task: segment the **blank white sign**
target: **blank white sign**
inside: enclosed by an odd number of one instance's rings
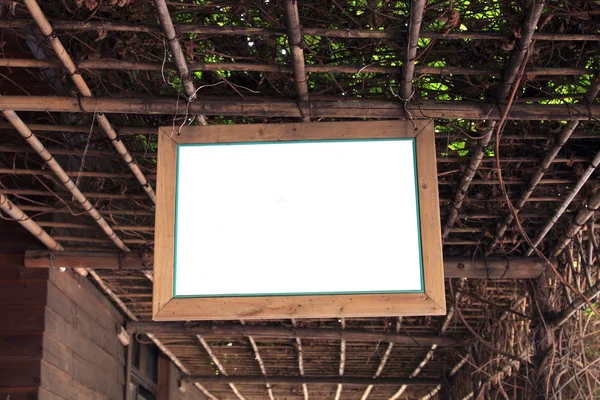
[[[423,290],[414,147],[413,139],[386,140],[178,145],[178,175],[176,204],[175,295],[200,297],[309,294],[414,292]]]

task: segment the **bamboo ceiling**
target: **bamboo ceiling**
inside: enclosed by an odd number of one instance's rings
[[[247,0],[243,1],[23,0],[1,5],[0,107],[5,119],[0,124],[0,202],[4,219],[18,219],[50,249],[101,249],[140,252],[153,249],[157,127],[191,124],[233,124],[390,118],[435,120],[444,255],[474,259],[491,257],[520,258],[531,255],[533,242],[542,255],[553,259],[563,280],[447,280],[448,316],[442,317],[236,322],[236,327],[342,330],[448,338],[456,343],[438,346],[312,338],[218,334],[158,333],[152,337],[191,378],[206,376],[256,377],[253,383],[219,383],[197,380],[199,389],[216,399],[416,399],[497,396],[591,398],[598,389],[591,360],[599,357],[597,344],[584,351],[585,332],[599,330],[590,310],[571,314],[585,303],[579,292],[590,298],[599,293],[596,210],[600,205],[598,166],[600,159],[600,79],[600,5],[598,1],[412,0]],[[98,270],[89,274],[133,320],[149,321],[151,312],[151,273]],[[265,383],[264,376],[337,378],[340,383]],[[367,386],[361,378],[424,379],[423,384]]]

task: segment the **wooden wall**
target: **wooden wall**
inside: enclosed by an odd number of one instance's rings
[[[23,256],[8,254],[0,254],[0,399],[23,400],[36,398],[40,379],[40,366],[42,355],[45,303],[46,303],[48,271],[40,270],[28,270],[23,267]]]
[[[87,279],[65,272],[50,269],[47,290],[47,302],[45,310],[45,330],[43,336],[43,354],[41,366],[40,398],[73,400],[78,399],[100,399],[119,400],[123,398],[125,354],[125,350],[116,337],[117,327],[124,323],[124,319]]]
[[[125,323],[123,317],[101,293],[86,279],[67,271],[35,269],[28,269],[23,266],[23,250],[37,246],[31,235],[5,223],[0,223],[0,399],[21,400],[29,399],[74,400],[123,400],[125,350],[118,341],[115,328]]]
[[[48,271],[27,269],[23,267],[23,251],[30,246],[36,246],[36,239],[15,224],[0,220],[0,399],[23,400],[36,398],[40,379],[40,366],[42,354],[45,303],[46,305]]]

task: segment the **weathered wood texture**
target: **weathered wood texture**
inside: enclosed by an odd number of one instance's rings
[[[40,377],[40,363],[42,356],[42,347],[44,324],[43,314],[45,305],[46,293],[45,283],[50,271],[44,270],[33,270],[25,268],[23,255],[8,253],[13,249],[21,250],[28,245],[36,245],[36,239],[16,224],[0,221],[0,363],[0,399],[36,399],[38,395],[38,384]]]
[[[35,239],[21,228],[0,229],[0,334],[0,399],[93,399],[122,400],[123,394],[125,351],[117,339],[116,328],[123,325],[124,319],[112,305],[88,280],[69,271],[61,272],[57,269],[29,269],[24,266],[24,254],[7,252],[25,250],[14,246],[13,240],[23,241],[23,247],[35,246]],[[5,240],[7,236],[12,240]]]
[[[492,104],[466,101],[436,101],[426,100],[419,103],[407,104],[406,108],[398,101],[354,99],[339,100],[311,100],[308,104],[312,118],[402,118],[407,111],[415,118],[423,119],[438,118],[447,119],[498,120],[503,116],[500,108]],[[15,111],[48,112],[69,112],[133,114],[153,115],[162,114],[176,114],[180,106],[177,99],[153,97],[103,98],[82,98],[59,96],[28,96],[8,95],[0,97],[0,109],[11,109]],[[265,98],[237,100],[206,96],[189,104],[188,110],[189,114],[201,114],[213,116],[275,117],[303,117],[295,101]],[[583,106],[578,104],[563,105],[513,104],[507,115],[507,120],[573,120],[588,121],[596,119],[600,113],[600,105]]]
[[[48,297],[44,315],[45,321],[45,330],[43,336],[43,357],[41,367],[41,380],[40,387],[56,395],[66,399],[94,398],[123,399],[125,350],[118,341],[115,329],[124,322],[123,318],[111,304],[86,279],[51,268],[47,285]]]

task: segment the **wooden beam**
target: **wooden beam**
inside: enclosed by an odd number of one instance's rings
[[[375,379],[371,378],[345,376],[325,377],[289,376],[268,377],[260,376],[233,376],[231,375],[222,377],[214,375],[202,376],[192,375],[189,380],[204,383],[239,384],[263,384],[267,383],[274,384],[299,385],[304,384],[337,384],[342,383],[352,385],[361,385],[394,386],[406,384],[425,386],[432,386],[445,384],[441,379],[429,379],[417,378],[413,379],[407,378],[379,378]]]
[[[167,4],[165,0],[154,0],[160,23],[163,29],[164,35],[167,40],[178,72],[187,98],[187,103],[194,101],[197,97],[197,91],[193,82],[193,77],[191,74],[177,34],[168,10]],[[198,119],[202,125],[207,125],[206,119],[203,115],[199,115]]]
[[[525,255],[528,257],[532,254],[534,250],[542,241],[578,194],[590,177],[600,165],[600,150],[596,155],[588,167],[579,178],[577,184],[572,188],[567,196],[564,196],[561,204],[556,210],[552,217],[538,234],[533,242],[533,247],[528,249]],[[552,257],[556,257],[567,245],[575,235],[600,206],[600,193],[596,193],[588,197],[584,207],[573,220],[572,225],[563,235],[559,240],[552,252]]]
[[[546,268],[544,261],[533,258],[491,258],[486,260],[466,258],[446,257],[444,261],[444,272],[446,278],[493,279],[531,279],[540,277]],[[126,254],[104,251],[63,251],[54,254],[53,265],[57,267],[70,268],[84,268],[126,270],[149,270],[153,269],[154,258],[152,253],[146,252],[135,254]],[[48,251],[31,250],[26,252],[25,259],[25,266],[32,268],[52,268]]]
[[[303,352],[301,338],[300,336],[296,335],[295,339],[297,344],[298,364],[300,376],[304,378],[304,369]],[[306,383],[302,383],[303,392],[304,400],[309,400],[309,395],[308,388]],[[294,329],[297,327],[295,319],[291,319]]]
[[[497,103],[504,104],[507,96],[514,83],[517,73],[522,64],[527,62],[526,56],[532,43],[532,37],[544,6],[545,0],[535,2],[529,11],[526,18],[521,27],[522,33],[517,44],[511,55],[503,72],[501,80],[494,97]],[[496,124],[495,118],[490,118],[484,129],[485,134],[479,139],[471,157],[470,158],[468,167],[464,170],[459,186],[455,194],[455,199],[450,207],[449,214],[442,233],[442,237],[446,238],[457,219],[460,210],[467,195],[469,188],[485,154],[492,137]]]
[[[97,31],[160,33],[161,27],[157,25],[107,21],[77,21],[53,20],[52,25],[56,30],[69,31]],[[283,28],[272,28],[213,26],[208,26],[201,24],[175,24],[175,30],[180,33],[195,33],[199,35],[237,35],[241,36],[260,35],[284,36],[287,31]],[[370,29],[340,29],[304,28],[302,33],[306,36],[317,36],[330,38],[361,39],[396,39],[405,35],[408,30],[400,29],[374,30]],[[457,32],[421,31],[420,36],[424,38],[444,40],[506,40],[511,38],[511,34],[502,32]],[[538,33],[533,34],[533,39],[543,41],[584,41],[595,42],[600,41],[600,34],[556,33]],[[29,28],[33,25],[34,21],[27,19],[1,19],[0,28],[18,29]],[[573,12],[568,14],[573,17]]]
[[[203,337],[245,337],[252,336],[256,338],[301,339],[336,340],[345,340],[349,342],[384,342],[398,344],[406,346],[430,346],[436,343],[442,347],[455,346],[463,344],[461,339],[449,337],[440,337],[436,335],[428,335],[389,333],[380,333],[354,329],[335,329],[303,328],[299,327],[293,328],[261,326],[244,326],[237,324],[221,324],[210,326],[204,323],[188,322],[165,322],[139,321],[128,323],[127,328],[128,332],[161,335],[197,335]]]
[[[562,326],[572,316],[581,308],[587,304],[580,295],[576,299],[566,307],[558,314],[552,327],[555,328]],[[595,285],[592,286],[582,295],[590,301],[594,301],[596,297],[600,295],[600,280],[598,280]]]
[[[285,17],[287,28],[287,33],[289,45],[297,97],[299,102],[299,110],[303,113],[302,118],[303,122],[310,122],[310,109],[308,105],[308,87],[306,79],[305,63],[304,52],[302,48],[302,34],[299,16],[298,5],[296,0],[284,0]]]
[[[201,71],[205,72],[210,71],[255,72],[290,73],[294,72],[292,66],[276,64],[239,62],[197,62],[189,64],[188,69],[192,72]],[[158,63],[120,60],[116,59],[101,59],[99,60],[82,60],[77,63],[78,69],[95,70],[167,71],[176,70],[176,65],[169,63],[164,64]],[[353,74],[365,73],[399,74],[399,67],[380,65],[355,65],[351,64],[341,65],[326,65],[305,65],[305,73],[334,73]],[[491,67],[476,68],[466,67],[436,67],[421,65],[414,66],[414,72],[418,74],[445,75],[479,75],[502,76],[502,69]],[[0,58],[0,67],[21,68],[62,68],[62,64],[58,61],[46,59],[30,59]],[[525,73],[537,76],[559,76],[563,75],[574,76],[589,74],[589,69],[583,68],[562,67],[558,68],[527,68]]]
[[[121,98],[82,98],[59,96],[0,96],[0,109],[10,109],[16,111],[51,112],[142,114],[176,114],[179,106],[176,98],[143,97]],[[295,101],[276,99],[262,98],[240,100],[236,98],[212,97],[204,97],[189,104],[189,112],[195,114],[255,117],[291,117],[298,118],[302,116]],[[383,100],[341,99],[339,100],[311,100],[309,104],[311,111],[311,117],[352,118],[402,118],[406,109],[400,102]],[[501,118],[501,110],[495,105],[481,102],[463,101],[421,101],[406,105],[413,118],[425,119],[438,118],[444,119],[497,120]],[[519,104],[512,106],[507,116],[509,120],[597,120],[600,116],[600,105],[537,105]]]
[[[407,102],[410,100],[413,94],[413,86],[412,82],[414,74],[417,57],[418,43],[421,24],[423,18],[424,10],[427,0],[411,0],[410,21],[410,25],[409,26],[406,55],[402,66],[401,79],[401,85],[399,95],[402,101]]]

